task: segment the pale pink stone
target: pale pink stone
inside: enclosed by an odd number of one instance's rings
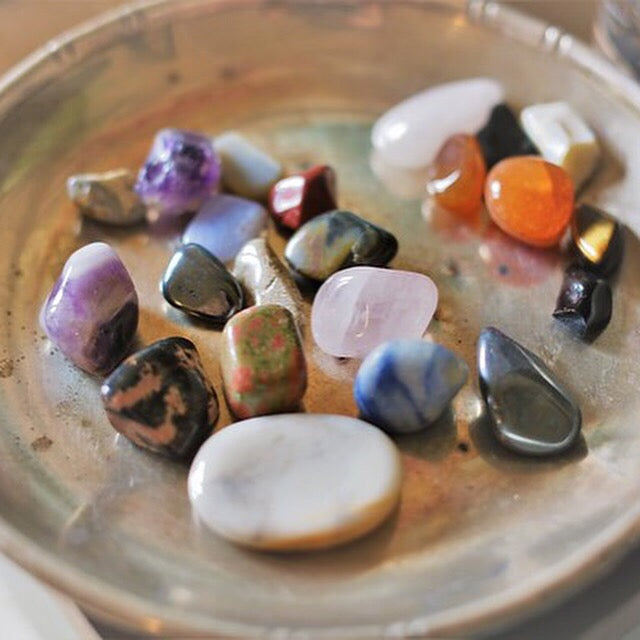
[[[437,287],[429,277],[419,273],[371,267],[353,267],[336,273],[326,280],[316,294],[311,311],[311,328],[314,339],[322,350],[336,357],[363,357],[380,344],[392,339],[405,338],[421,338],[436,310],[438,299]]]
[[[480,77],[433,86],[408,98],[389,109],[374,125],[371,135],[372,144],[385,164],[408,169],[417,169],[430,163],[446,139],[457,133],[475,134],[486,122],[493,107],[504,100],[503,87],[495,80]]]

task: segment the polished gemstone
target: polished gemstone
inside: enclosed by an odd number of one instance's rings
[[[539,456],[558,454],[571,447],[577,440],[581,426],[581,412],[576,402],[547,366],[536,356],[516,342],[494,328],[486,328],[481,333],[478,345],[478,365],[481,390],[497,436],[504,446],[517,453]]]
[[[219,431],[204,444],[193,461],[188,480],[189,499],[197,516],[217,534],[243,546],[272,551],[298,551],[328,548],[361,537],[378,526],[392,513],[399,501],[402,478],[402,466],[399,454],[392,441],[377,428],[351,417],[319,414],[286,414],[246,420]]]
[[[430,278],[422,274],[404,271],[369,267],[354,267],[335,274],[320,287],[314,299],[311,315],[311,328],[315,341],[323,351],[337,357],[363,357],[379,345],[389,340],[403,338],[421,338],[435,312],[438,301],[437,287]]]
[[[41,314],[41,323],[49,339],[76,365],[91,374],[100,375],[108,373],[124,358],[132,343],[137,329],[139,312],[137,294],[129,273],[115,251],[106,243],[96,242],[87,245],[76,251],[68,258],[43,307]]]
[[[612,293],[609,284],[604,280],[579,266],[573,265],[567,269],[553,315],[557,319],[564,323],[573,333],[587,341],[592,341],[608,326],[612,313]]]
[[[185,229],[182,240],[184,244],[194,243],[202,246],[224,263],[233,260],[238,252],[247,241],[258,236],[264,231],[267,221],[267,214],[265,208],[253,201],[229,195],[222,194],[215,196],[208,200]]]
[[[410,340],[395,340],[382,344],[369,354],[363,362],[355,379],[354,394],[361,418],[378,426],[392,434],[403,434],[417,432],[429,426],[442,415],[468,378],[468,368],[465,362],[444,346],[416,339]]]
[[[502,103],[495,106],[492,110],[489,119],[483,128],[479,130],[476,136],[481,148],[488,169],[490,169],[501,160],[511,156],[534,155],[539,153],[537,149],[525,134],[516,117],[507,104]]]
[[[605,212],[595,207],[583,203],[575,211],[571,227],[573,243],[585,267],[606,277],[617,271],[621,263],[624,252],[624,239],[622,226]]]
[[[336,176],[334,170],[326,165],[318,165],[300,173],[286,177],[276,183],[270,192],[269,201],[270,212],[277,223],[290,229],[295,230],[312,218],[320,214],[336,209],[337,205],[336,196]]]
[[[600,147],[593,131],[580,115],[567,102],[554,102],[529,106],[521,112],[521,123],[525,132],[539,150],[545,160],[563,167],[571,177],[576,192],[593,173],[600,157]]]
[[[451,212],[464,216],[472,215],[478,211],[482,203],[482,198],[486,174],[486,168],[480,147],[475,137],[465,134],[456,134],[447,140],[438,152],[429,170],[427,186],[427,191],[441,207]]]
[[[282,173],[282,168],[281,164],[237,132],[230,131],[217,136],[214,140],[214,148],[220,159],[222,167],[222,181],[225,188],[238,195],[249,199],[262,200],[266,199],[272,186],[280,177]]]
[[[138,446],[171,458],[183,459],[193,456],[203,441],[211,435],[219,413],[217,397],[214,389],[207,377],[195,345],[183,337],[171,337],[156,342],[127,358],[103,383],[101,393],[107,415],[114,428]]]
[[[574,193],[571,179],[563,169],[540,158],[532,156],[506,158],[496,165],[487,176],[485,191],[485,202],[491,218],[504,232],[521,241],[533,246],[548,247],[557,244],[564,234],[572,216],[574,203]]]
[[[176,129],[163,129],[156,134],[150,153],[138,176],[135,189],[149,210],[149,216],[152,220],[165,216],[175,216],[183,213],[196,211],[210,196],[217,189],[220,177],[220,162],[208,137],[197,133]]]
[[[162,290],[165,299],[173,306],[189,314],[216,324],[223,324],[243,307],[243,292],[238,282],[218,259],[199,245],[187,244],[179,248],[170,261],[163,277]]]
[[[292,314],[286,309],[278,305],[263,305],[251,307],[239,313],[228,322],[224,330],[221,357],[221,370],[225,393],[230,408],[236,417],[241,418],[297,410],[306,389],[307,379],[306,363],[298,331]]]
[[[123,226],[135,224],[144,220],[146,213],[146,207],[134,191],[135,177],[133,173],[127,169],[117,169],[108,172],[79,174],[69,177],[67,181],[67,191],[70,199],[75,203],[82,214],[86,217],[104,223]]]
[[[236,257],[233,269],[233,273],[244,289],[248,305],[277,304],[289,310],[301,329],[304,322],[303,302],[298,288],[289,272],[276,255],[267,242],[266,238],[256,238],[245,244]]]
[[[285,250],[285,258],[294,271],[301,276],[312,280],[323,281],[338,270],[348,267],[358,265],[384,266],[395,256],[398,246],[397,240],[392,234],[348,211],[337,210],[320,215],[303,225],[290,239]]]
[[[478,77],[434,86],[412,96],[391,108],[374,125],[371,136],[372,143],[386,164],[412,169],[426,166],[431,163],[438,150],[448,138],[458,133],[475,134],[486,122],[493,107],[503,101],[504,92],[502,86],[494,79]]]

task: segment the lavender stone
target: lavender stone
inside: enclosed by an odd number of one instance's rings
[[[76,365],[89,373],[98,375],[110,372],[125,356],[134,338],[138,322],[138,300],[134,285],[125,267],[113,249],[105,243],[97,242],[85,246],[73,253],[67,261],[60,276],[54,285],[42,309],[41,320],[44,329],[50,340]]]
[[[210,195],[217,189],[221,172],[219,160],[208,137],[192,132],[176,129],[162,129],[156,136],[145,164],[139,172],[135,190],[148,208],[151,219],[167,216],[176,216],[185,212],[197,210]]]
[[[250,240],[260,235],[267,225],[267,213],[264,207],[253,201],[230,195],[216,195],[207,202],[186,228],[182,240],[184,244],[199,244],[221,261],[226,263],[233,260],[242,247]]]

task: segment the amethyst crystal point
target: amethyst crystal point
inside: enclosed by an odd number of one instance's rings
[[[76,365],[91,374],[107,374],[124,358],[136,332],[138,321],[138,300],[134,285],[125,267],[113,249],[105,243],[97,242],[85,246],[73,253],[67,261],[60,276],[54,285],[44,305],[41,316],[42,325],[50,340]]]
[[[217,189],[221,172],[219,160],[208,137],[192,132],[176,129],[163,129],[157,133],[148,157],[138,176],[135,190],[148,208],[151,220],[166,216],[175,216],[187,212],[197,210],[210,195]]]

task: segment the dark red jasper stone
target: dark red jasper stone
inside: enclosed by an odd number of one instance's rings
[[[608,325],[612,315],[612,293],[609,284],[604,280],[576,265],[571,265],[567,270],[553,315],[557,319],[565,324],[568,329],[587,342],[594,340]]]
[[[185,338],[173,337],[156,342],[126,359],[104,382],[101,389],[102,399],[109,419],[114,428],[138,446],[173,459],[187,459],[193,456],[204,440],[211,435],[219,413],[217,397],[214,389],[206,376],[198,353],[193,343]]]
[[[317,165],[306,171],[281,179],[272,187],[269,197],[269,209],[274,219],[279,225],[295,230],[312,218],[318,215],[337,208],[336,197],[336,176],[334,171],[329,165]]]

